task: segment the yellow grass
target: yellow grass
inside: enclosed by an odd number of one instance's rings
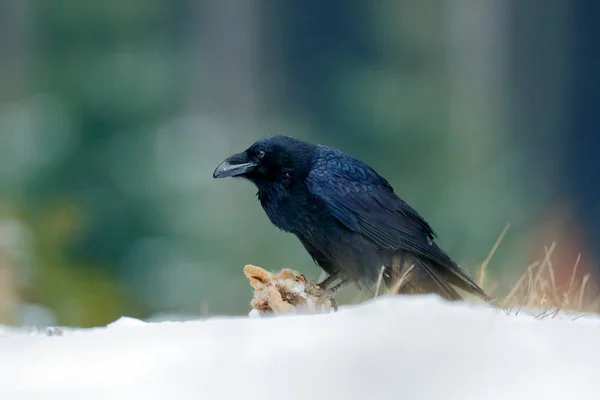
[[[588,288],[590,281],[590,274],[585,275],[579,279],[577,273],[581,258],[579,254],[574,262],[567,291],[559,290],[556,283],[552,256],[557,244],[553,242],[549,247],[545,247],[545,254],[543,258],[535,261],[526,267],[522,275],[504,297],[492,299],[492,305],[508,313],[518,313],[523,310],[539,310],[536,318],[554,317],[561,311],[580,313],[600,312],[600,296],[591,298]],[[499,286],[493,282],[486,282],[487,272],[492,258],[506,234],[511,225],[506,225],[480,268],[478,283],[490,296]],[[394,288],[388,288],[386,294],[395,294],[405,282],[406,278],[412,269],[412,265],[403,275]],[[383,267],[378,280],[375,297],[379,294],[383,273]]]
[[[600,304],[600,297],[590,299],[589,293],[586,293],[591,274],[586,274],[581,279],[576,278],[581,256],[579,254],[573,264],[569,285],[566,291],[562,291],[557,288],[552,260],[552,256],[557,244],[553,242],[549,247],[545,247],[545,254],[543,258],[534,262],[528,266],[516,283],[505,297],[491,302],[508,313],[518,313],[524,309],[543,310],[536,317],[541,318],[557,315],[560,311],[577,312],[597,312]],[[485,281],[480,282],[485,288]]]

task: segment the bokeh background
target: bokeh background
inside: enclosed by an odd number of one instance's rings
[[[432,225],[440,236],[439,243],[474,275],[508,222],[512,226],[490,264],[487,278],[498,294],[507,292],[530,262],[544,255],[544,245],[557,242],[553,263],[559,285],[569,278],[577,254],[581,254],[580,273],[594,273],[600,236],[600,95],[599,75],[600,2],[593,0],[383,0],[379,1],[159,0],[1,0],[0,13],[0,323],[19,325],[60,324],[82,326],[103,325],[123,315],[152,319],[178,319],[218,314],[247,314],[251,291],[241,267],[248,262],[273,270],[290,266],[317,280],[321,273],[295,238],[274,228],[265,216],[249,183],[233,180],[212,180],[212,171],[221,160],[266,135],[282,133],[340,148],[374,166]]]

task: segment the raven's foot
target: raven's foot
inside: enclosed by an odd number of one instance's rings
[[[335,292],[343,287],[347,286],[350,282],[348,280],[342,279],[340,282],[331,288],[327,290],[329,293],[334,294]]]
[[[337,290],[344,286],[348,283],[345,279],[341,278],[339,273],[335,273],[330,275],[321,282],[316,284],[321,292],[319,303],[325,302],[329,302],[334,312],[338,312],[338,307],[336,302],[334,296]],[[333,287],[329,288],[330,285],[338,279],[341,279],[341,281]]]
[[[324,301],[325,299],[329,300],[332,308],[336,313],[338,311],[338,307],[336,302],[334,298],[336,292],[341,288],[348,285],[351,282],[347,280],[342,278],[342,279],[339,283],[332,287],[328,289],[324,289],[324,292],[321,298],[321,301]]]
[[[334,298],[335,290],[323,290],[319,288],[320,294],[316,305],[321,306],[325,304],[329,304],[331,309],[335,312],[339,311],[338,310],[338,307],[336,302]]]
[[[340,278],[339,273],[335,273],[330,275],[321,282],[317,284],[321,290],[327,291],[328,290],[328,286],[331,284],[336,280]]]

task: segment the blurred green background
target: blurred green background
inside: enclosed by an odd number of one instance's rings
[[[598,96],[579,103],[577,76],[595,76],[589,60],[578,56],[586,47],[588,9],[568,1],[470,0],[427,1],[409,0],[365,1],[170,0],[84,1],[78,0],[2,0],[0,8],[0,322],[18,325],[61,324],[83,326],[103,325],[123,315],[154,319],[176,319],[218,314],[247,314],[251,291],[241,267],[248,262],[273,270],[290,266],[314,280],[321,274],[295,237],[278,231],[261,211],[252,185],[235,180],[213,181],[211,172],[220,161],[266,135],[282,133],[340,148],[371,164],[390,181],[398,193],[428,219],[440,237],[439,243],[473,275],[508,222],[512,228],[490,264],[489,277],[501,294],[514,283],[528,263],[543,253],[543,245],[557,239],[565,267],[570,268],[578,251],[584,254],[581,272],[593,264],[593,247],[586,244],[591,233],[582,221],[600,217],[587,211],[586,204],[597,207],[597,192],[568,197],[589,184],[571,178],[583,175],[566,169],[575,159],[567,151],[573,132],[599,136],[594,121],[575,130],[575,122],[585,121],[587,106],[598,106]],[[587,141],[585,148],[598,148],[596,141]]]

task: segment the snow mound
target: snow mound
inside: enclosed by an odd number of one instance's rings
[[[442,400],[600,399],[600,319],[592,316],[575,319],[568,317],[539,319],[523,314],[509,316],[487,306],[446,302],[434,296],[380,297],[356,307],[342,307],[338,313],[307,316],[285,316],[274,318],[223,317],[197,321],[148,323],[130,318],[122,318],[104,328],[65,330],[63,336],[52,336],[11,333],[0,339],[0,399],[113,399],[286,399],[389,399]]]

